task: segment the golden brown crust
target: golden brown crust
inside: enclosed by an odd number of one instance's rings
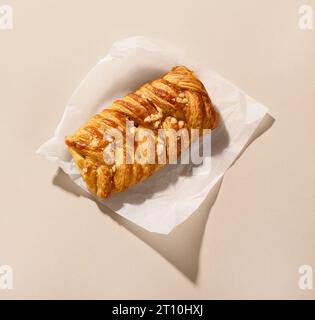
[[[183,128],[192,129],[213,129],[218,126],[219,116],[212,104],[207,92],[203,85],[190,70],[183,66],[177,66],[161,78],[145,84],[136,91],[113,103],[110,108],[106,108],[94,116],[72,136],[66,136],[65,141],[72,155],[89,190],[101,198],[107,198],[114,192],[119,192],[147,178],[160,168],[164,164],[142,164],[137,162],[130,164],[123,163],[119,165],[105,163],[103,155],[104,149],[110,144],[103,136],[113,128],[120,130],[125,137],[127,119],[134,122],[136,131],[141,137],[141,130],[146,128],[153,130],[156,141],[158,141],[158,128],[173,129],[177,131]],[[124,159],[129,155],[137,157],[133,150],[123,147]],[[168,135],[163,143],[166,150],[166,158],[170,159],[168,152],[170,143]],[[141,142],[137,141],[134,150]],[[156,148],[162,146],[156,144]]]

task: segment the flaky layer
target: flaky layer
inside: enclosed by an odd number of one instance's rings
[[[147,178],[160,168],[164,164],[141,164],[136,162],[132,164],[107,164],[104,160],[104,152],[112,141],[104,139],[104,134],[116,127],[125,137],[126,131],[126,121],[133,121],[135,125],[134,132],[143,129],[151,129],[157,139],[158,129],[173,129],[177,131],[183,128],[192,129],[213,129],[217,127],[219,120],[219,116],[213,106],[206,90],[203,85],[190,70],[183,66],[177,66],[161,78],[145,84],[136,91],[119,100],[115,101],[112,105],[94,116],[72,136],[66,136],[65,141],[72,155],[89,190],[101,198],[107,198],[114,192],[120,192],[133,185]],[[167,138],[165,142],[166,155],[169,159],[169,146]],[[124,157],[129,152],[124,147]],[[156,144],[157,154],[161,145]],[[135,150],[138,148],[136,143]]]

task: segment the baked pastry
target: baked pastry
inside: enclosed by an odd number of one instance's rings
[[[174,160],[174,155],[171,151],[174,142],[169,133],[177,133],[186,130],[188,141],[183,148],[183,140],[176,137],[175,142],[177,148],[175,157],[191,144],[193,138],[191,133],[192,129],[198,130],[199,135],[203,134],[202,129],[213,129],[218,126],[219,116],[212,104],[205,88],[190,70],[183,66],[177,66],[160,78],[145,84],[136,91],[119,100],[115,101],[110,107],[91,117],[89,121],[73,135],[65,137],[65,142],[89,190],[101,198],[107,198],[114,192],[120,192],[131,186],[136,184],[152,175],[156,171],[167,163]],[[123,138],[120,148],[120,161],[114,156],[119,147],[112,134],[113,130],[121,133]],[[153,157],[149,149],[139,151],[145,142],[150,140],[153,141]],[[133,149],[128,145],[129,137],[135,140]],[[164,129],[166,133],[161,139],[160,129]],[[156,161],[163,154],[166,161]],[[139,161],[150,157],[152,161]],[[111,161],[105,157],[109,155],[111,156]],[[130,127],[128,123],[134,123]],[[151,132],[151,136],[146,133]]]

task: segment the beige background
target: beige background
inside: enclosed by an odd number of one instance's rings
[[[315,11],[315,0],[283,0],[149,1],[104,1],[6,0],[14,8],[14,30],[0,32],[1,184],[0,241],[0,264],[10,264],[14,270],[14,290],[8,291],[0,290],[0,298],[163,298],[315,298],[315,290],[303,291],[298,288],[298,267],[307,263],[315,269],[315,145],[314,141],[315,95],[315,31],[301,31],[298,27],[298,9],[301,4],[311,4]],[[270,113],[276,120],[268,131],[255,140],[225,176],[216,200],[214,192],[195,214],[167,237],[151,234],[100,208],[91,200],[81,197],[66,176],[59,172],[55,165],[35,155],[36,148],[51,135],[62,114],[65,104],[73,91],[92,66],[104,55],[114,40],[137,34],[163,39],[182,47],[186,55],[210,67],[223,75],[270,108]]]

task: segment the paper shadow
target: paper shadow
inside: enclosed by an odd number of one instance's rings
[[[93,197],[78,186],[60,169],[59,169],[53,180],[53,184],[61,188],[66,191],[79,197],[85,197],[94,201],[102,213],[108,215],[109,217],[135,235],[151,247],[167,260],[180,271],[188,277],[191,281],[195,283],[197,278],[199,263],[199,255],[204,232],[210,210],[214,203],[218,194],[222,182],[222,178],[209,193],[204,201],[198,210],[199,214],[193,214],[183,223],[175,228],[170,234],[166,235],[151,233],[119,215],[109,208],[96,201]]]
[[[53,184],[72,194],[89,198],[95,202],[99,208],[101,212],[111,217],[116,222],[135,235],[151,247],[181,272],[194,283],[197,283],[200,251],[204,235],[206,225],[211,209],[215,202],[223,179],[221,179],[209,193],[206,198],[196,212],[189,217],[185,222],[178,226],[168,235],[162,235],[149,232],[122,217],[107,207],[95,201],[95,199],[78,186],[73,183],[65,173],[59,169],[53,180]],[[238,158],[253,141],[259,137],[272,126],[275,120],[268,114],[267,114],[247,144],[242,151]]]

